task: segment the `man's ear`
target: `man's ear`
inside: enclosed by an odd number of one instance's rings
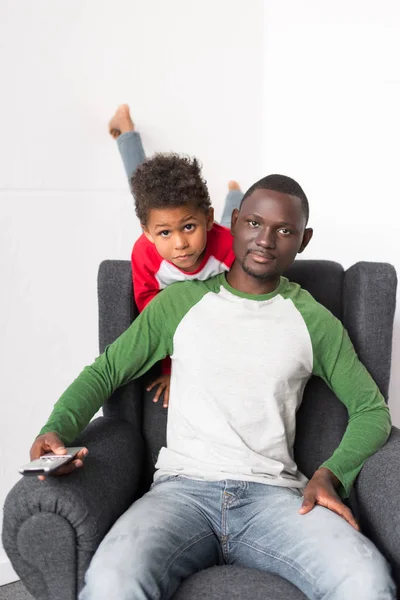
[[[232,213],[231,218],[231,231],[232,235],[235,235],[235,228],[239,215],[239,209],[235,208]]]
[[[148,229],[145,225],[141,223],[141,227],[143,232],[145,236],[148,240],[149,241],[154,244],[155,243],[153,238],[150,233]]]
[[[214,224],[214,208],[212,207],[210,207],[206,216],[207,231],[210,231],[212,228]]]
[[[304,232],[303,239],[299,250],[298,253],[302,253],[305,249],[309,243],[313,235],[313,229],[311,228],[306,228]]]

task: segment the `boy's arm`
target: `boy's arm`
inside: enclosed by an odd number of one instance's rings
[[[340,482],[339,491],[341,496],[347,497],[354,481],[368,457],[375,453],[387,440],[391,429],[391,421],[389,411],[384,399],[372,377],[358,358],[347,332],[340,321],[329,312],[321,307],[323,319],[316,318],[314,337],[312,336],[314,356],[314,374],[321,376],[347,408],[349,417],[347,428],[340,444],[331,457],[320,466],[329,469]]]
[[[133,323],[115,342],[107,347],[102,355],[98,357],[92,365],[86,367],[78,377],[67,389],[55,405],[48,421],[41,431],[40,435],[51,431],[57,433],[63,442],[67,444],[74,440],[103,404],[118,387],[142,375],[156,362],[172,352],[173,325],[171,315],[165,315],[164,304],[159,296]]]
[[[139,311],[142,312],[147,305],[160,291],[160,287],[155,275],[159,267],[159,263],[154,263],[149,254],[143,251],[147,244],[140,238],[138,242],[134,246],[132,251],[131,260],[133,286],[135,302]]]

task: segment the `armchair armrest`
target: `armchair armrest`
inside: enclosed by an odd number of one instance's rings
[[[50,477],[43,483],[35,477],[24,477],[14,487],[7,496],[4,509],[3,545],[15,569],[30,592],[39,600],[75,600],[82,585],[84,576],[93,555],[104,536],[116,520],[141,493],[141,479],[144,450],[142,438],[132,425],[125,421],[100,417],[88,425],[73,445],[87,445],[89,454],[83,467],[66,476]]]
[[[400,584],[400,472],[399,468],[400,458],[400,430],[394,427],[387,443],[381,449],[368,459],[361,471],[356,483],[356,492],[360,515],[361,525],[364,530],[391,563],[395,580],[398,585]]]

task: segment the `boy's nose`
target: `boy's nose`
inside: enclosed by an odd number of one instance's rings
[[[188,245],[185,236],[181,235],[177,235],[175,239],[175,248],[178,249],[183,249],[187,247]]]

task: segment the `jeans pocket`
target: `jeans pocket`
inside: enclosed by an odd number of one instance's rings
[[[177,474],[174,475],[163,475],[157,478],[152,484],[150,489],[159,484],[174,481],[176,480],[181,476]]]

